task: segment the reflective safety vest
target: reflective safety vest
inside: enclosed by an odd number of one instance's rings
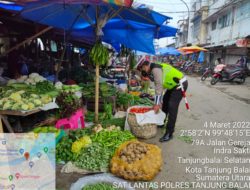
[[[170,90],[172,89],[178,85],[178,83],[177,83],[173,80],[174,78],[181,79],[184,77],[183,73],[179,71],[179,70],[168,64],[159,64],[162,66],[163,74],[163,88],[166,89]]]

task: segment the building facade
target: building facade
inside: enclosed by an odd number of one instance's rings
[[[207,18],[208,14],[208,1],[200,0],[192,0],[191,3],[191,7],[189,15],[189,25],[188,42],[189,44],[193,44],[197,45],[202,46],[206,45],[206,41],[207,27],[205,22],[204,24],[204,20]]]
[[[218,58],[222,58],[226,64],[234,64],[242,56],[246,56],[250,57],[250,0],[193,0],[191,1],[188,26],[188,37],[186,43],[181,43],[182,41],[185,42],[185,40],[181,40],[181,37],[178,33],[176,46],[179,47],[184,46],[188,44],[197,45],[204,47],[210,50],[207,57],[208,57],[207,62],[213,63]],[[179,24],[180,31],[183,26]]]
[[[188,28],[189,24],[188,22],[188,18],[184,18],[186,19],[179,20],[177,24],[178,24],[178,26],[179,32],[178,30],[176,38],[176,42],[175,46],[178,47],[183,47],[188,45]]]
[[[211,52],[210,59],[211,62],[218,58],[222,58],[226,64],[232,64],[236,63],[238,59],[242,56],[250,56],[249,50],[250,46],[248,43],[250,35],[250,0],[209,0],[209,6],[208,17],[204,21],[207,26],[207,44],[205,47],[210,49]]]

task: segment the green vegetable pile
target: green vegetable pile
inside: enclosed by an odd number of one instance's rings
[[[82,149],[81,153],[76,155],[75,156],[74,161],[75,159],[75,165],[81,168],[83,168],[92,171],[101,171],[106,170],[109,168],[109,164],[111,159],[114,154],[116,149],[124,142],[135,138],[134,137],[129,131],[123,131],[115,129],[111,131],[104,131],[104,130],[91,136],[92,144],[86,148]]]
[[[101,95],[102,97],[106,97],[115,96],[116,94],[116,88],[113,86],[109,85],[106,83],[100,83],[100,89]]]
[[[86,115],[85,113],[85,121],[88,122],[93,122],[95,117],[95,113],[90,111],[87,111]],[[99,120],[102,121],[105,119],[106,116],[107,115],[102,112],[101,112],[97,115],[99,115]]]
[[[152,101],[148,98],[143,98],[137,97],[135,96],[133,104],[130,106],[136,105],[140,105],[151,106],[155,105],[153,103],[153,101]]]
[[[76,85],[63,85],[62,88],[63,91],[66,92],[76,92],[81,91],[82,88],[80,86]]]
[[[58,144],[57,143],[56,150],[56,161],[59,163],[65,161],[63,162],[67,162],[73,160],[73,152],[72,154],[71,149],[73,141],[73,140],[67,136],[64,136]]]
[[[3,110],[12,110],[27,111],[32,110],[45,105],[52,101],[52,98],[49,96],[45,94],[36,94],[24,89],[23,90],[7,87],[3,89],[2,88],[0,95],[0,109]]]
[[[86,148],[82,149],[82,151],[74,158],[75,162],[74,162],[77,167],[86,169],[92,171],[101,171],[105,170],[106,171],[108,169],[110,160],[113,155],[113,152],[108,148],[110,147],[105,147],[105,146],[99,143],[94,143],[92,144]]]
[[[59,143],[57,144],[56,149],[56,161],[59,163],[63,161],[65,162],[72,161],[73,159],[72,146],[73,142],[74,142],[82,137],[86,135],[90,135],[91,133],[91,129],[89,128],[85,128],[87,129],[83,129],[71,130],[68,135],[63,137]]]
[[[106,103],[104,105],[104,118],[105,120],[110,119],[112,119],[113,115],[112,111],[113,113],[112,104]]]
[[[71,130],[68,135],[68,137],[72,139],[74,141],[78,140],[79,139],[84,136],[88,136],[91,135],[92,131],[92,129],[90,128],[85,128],[83,129]]]
[[[41,81],[34,84],[18,83],[14,83],[10,84],[6,87],[4,88],[15,90],[13,91],[18,91],[23,90],[28,93],[38,94],[39,95],[47,95],[52,97],[56,97],[58,95],[58,91],[54,85],[50,82],[46,80],[42,81]]]
[[[71,151],[76,154],[80,153],[81,149],[82,149],[90,145],[92,142],[89,136],[84,136],[80,138],[81,139],[75,141],[72,145]]]
[[[141,98],[137,96],[131,95],[133,94],[123,93],[118,93],[117,96],[117,106],[126,109],[131,106],[138,105],[152,106],[153,104],[153,103],[150,99],[146,98]]]
[[[100,123],[106,125],[104,126],[109,126],[113,125],[120,126],[124,126],[124,123],[126,122],[119,122],[119,119],[117,119],[113,118],[112,109],[112,105],[110,104],[105,103],[104,106],[104,112],[100,112],[99,115],[99,117]],[[94,121],[95,113],[90,111],[87,111],[86,115],[85,113],[85,121],[88,122],[92,122]],[[115,122],[118,121],[117,123]],[[109,124],[110,122],[110,125]]]
[[[114,188],[112,184],[104,183],[98,183],[96,184],[88,185],[82,188],[82,190],[117,190],[117,188]]]
[[[61,92],[56,99],[56,103],[58,104],[59,108],[60,117],[62,118],[66,118],[69,117],[75,112],[82,107],[82,103],[81,101],[74,93],[70,92]]]
[[[52,98],[57,96],[58,95],[58,91],[54,86],[53,84],[48,81],[44,80],[40,81],[39,79],[38,82],[30,84],[22,83],[24,82],[16,83],[10,83],[6,86],[0,88],[0,109],[3,110],[27,111],[29,111],[43,106],[48,103],[52,102]]]
[[[113,86],[109,85],[106,83],[100,83],[99,91],[100,97],[106,97],[104,98],[114,96],[116,95],[116,88]],[[93,83],[90,83],[86,84],[80,84],[81,87],[83,87],[82,93],[83,91],[83,96],[87,98],[93,98],[95,94],[95,84]]]
[[[123,131],[115,129],[111,131],[106,131],[104,130],[91,136],[92,141],[98,143],[99,143],[105,146],[105,147],[109,147],[112,152],[114,153],[115,151],[122,143],[135,138],[131,133],[131,132],[127,130]]]
[[[117,93],[117,101],[116,99],[117,105],[118,107],[122,107],[126,109],[127,108],[131,105],[134,101],[135,96],[132,95],[127,93]]]
[[[56,148],[56,156],[57,162],[66,161],[64,162],[72,161],[77,167],[88,170],[93,171],[108,171],[110,161],[116,150],[120,145],[126,141],[136,138],[128,131],[122,131],[117,128],[110,131],[108,130],[103,130],[97,133],[93,133],[91,128],[86,128],[88,129],[83,129],[69,132],[68,136],[63,137],[59,143]],[[81,142],[84,138],[84,144],[88,146],[82,146]],[[78,144],[83,148],[78,149]],[[71,146],[75,143],[76,146]],[[90,137],[91,141],[87,139]]]
[[[34,133],[55,133],[56,138],[60,133],[60,129],[58,129],[53,126],[44,126],[42,127],[38,127],[33,130]]]
[[[44,81],[36,83],[36,91],[40,94],[46,94],[48,92],[55,91],[55,89],[54,85],[50,82],[46,80],[47,81]]]
[[[105,128],[106,128],[113,125],[122,127],[122,129],[125,124],[125,120],[127,119],[123,118],[111,118],[113,119],[104,120],[100,121],[100,124]]]

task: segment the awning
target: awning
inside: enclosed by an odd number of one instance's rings
[[[230,46],[236,44],[236,40],[234,38],[233,40],[225,41],[227,42],[222,42],[214,44],[211,44],[207,46],[204,47],[206,48],[210,48],[221,47],[225,47]]]

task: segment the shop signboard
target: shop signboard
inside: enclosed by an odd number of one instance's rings
[[[250,39],[238,39],[236,42],[236,46],[239,47],[246,47],[250,48]]]

